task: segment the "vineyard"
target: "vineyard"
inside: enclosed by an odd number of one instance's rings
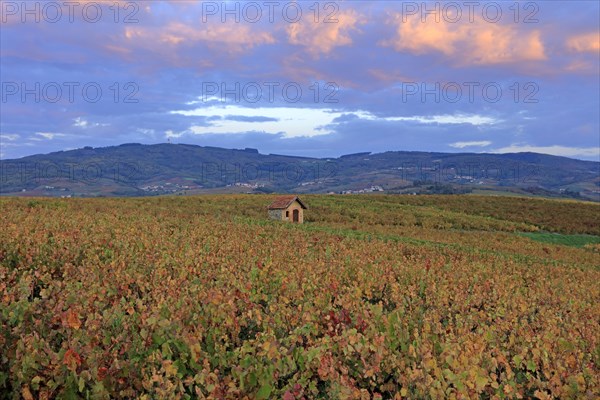
[[[117,199],[43,199],[5,198],[0,200],[0,399],[112,398],[173,399],[556,399],[598,399],[600,395],[600,205],[586,202],[475,196],[302,196],[308,205],[303,226],[267,220],[266,207],[274,197],[265,195],[235,195]]]

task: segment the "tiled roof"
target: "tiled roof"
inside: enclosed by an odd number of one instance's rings
[[[276,198],[268,207],[268,209],[285,209],[291,205],[294,201],[298,201],[304,210],[305,209],[309,208],[297,197],[299,196],[291,195],[287,195],[285,196],[281,196]]]

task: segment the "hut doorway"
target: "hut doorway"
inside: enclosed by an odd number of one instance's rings
[[[293,222],[297,223],[298,221],[299,223],[299,211],[298,209],[294,209],[293,212]]]

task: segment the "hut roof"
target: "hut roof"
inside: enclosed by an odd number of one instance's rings
[[[275,199],[268,207],[268,209],[285,209],[289,207],[294,201],[298,201],[298,202],[304,210],[309,208],[302,202],[298,196],[292,195],[287,195],[285,196],[280,196]]]

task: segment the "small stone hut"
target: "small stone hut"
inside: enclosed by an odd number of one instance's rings
[[[308,207],[302,202],[298,196],[294,195],[278,196],[268,207],[268,212],[269,218],[277,220],[293,222],[294,223],[303,223],[303,210],[308,209]]]

